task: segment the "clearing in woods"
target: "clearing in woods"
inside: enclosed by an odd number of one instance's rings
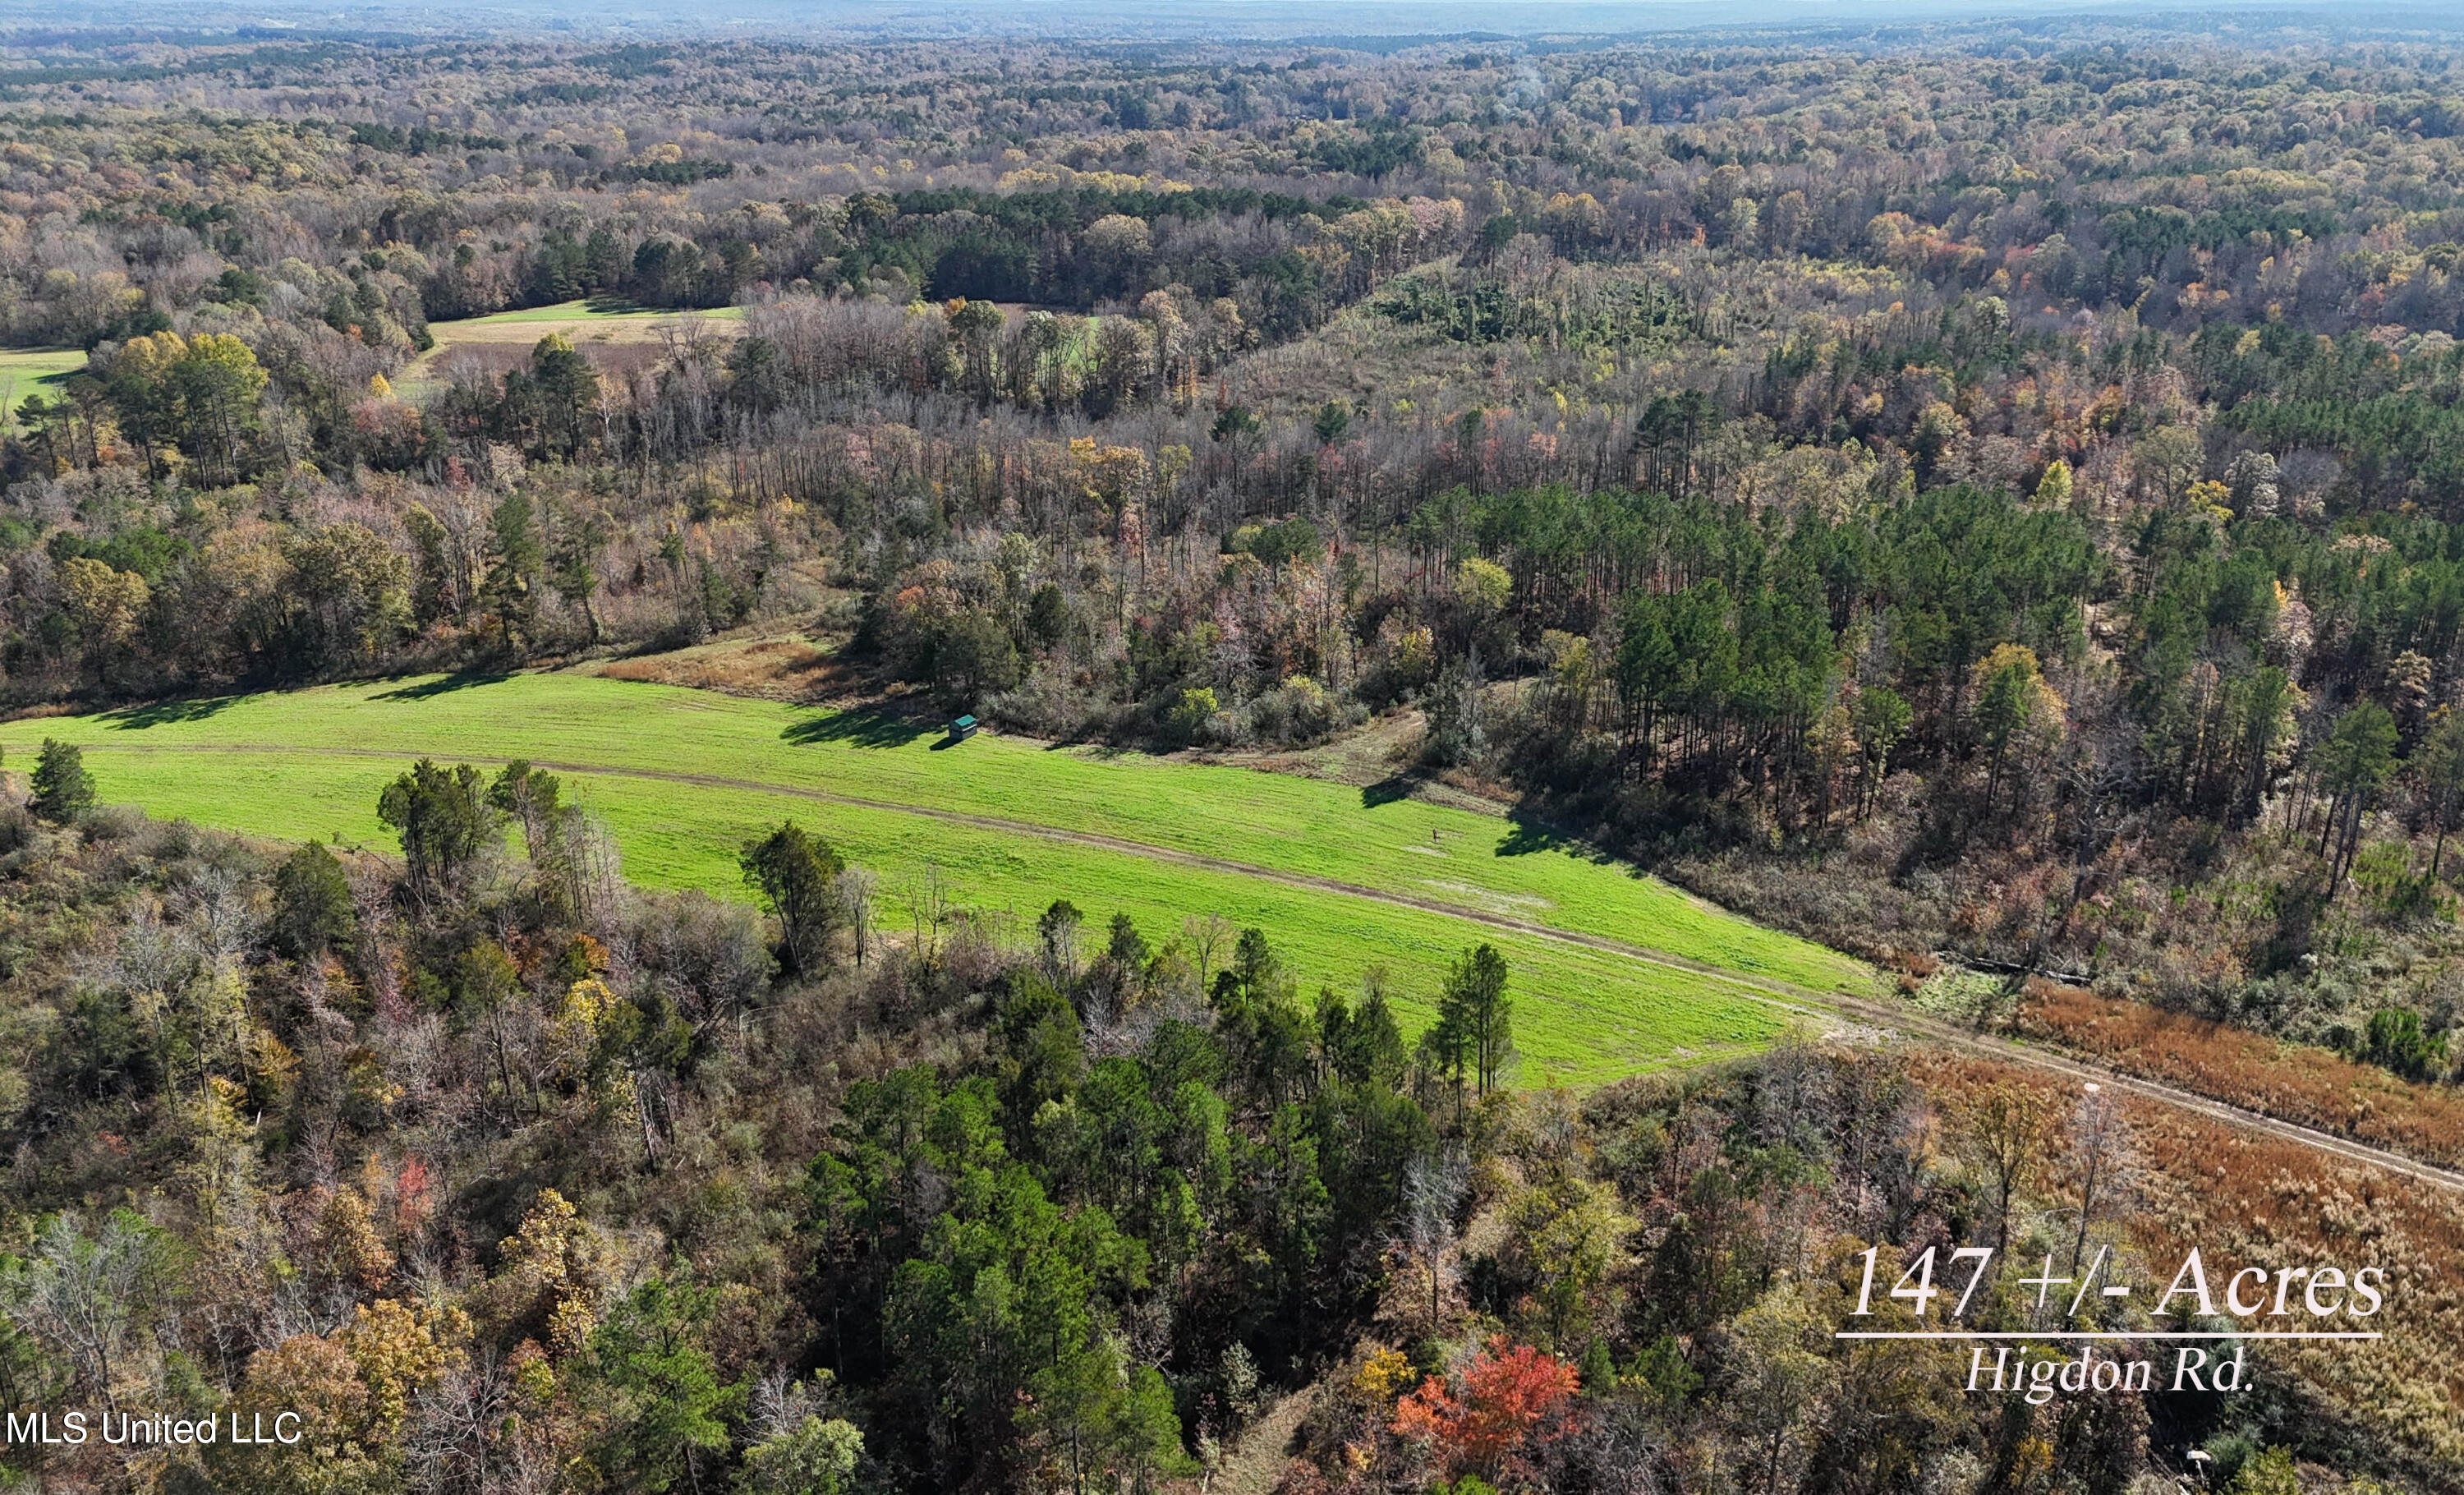
[[[587,341],[619,342],[655,341],[661,326],[701,320],[731,334],[743,316],[740,306],[699,310],[667,310],[645,308],[620,301],[580,299],[543,306],[504,312],[475,318],[429,323],[436,343],[516,342],[526,348],[542,336],[561,331],[579,345]]]
[[[1590,1082],[1771,1041],[1793,1018],[1769,989],[1574,942],[1602,938],[1807,993],[1871,994],[1872,974],[1850,957],[1753,924],[1530,825],[1317,780],[1139,755],[979,737],[950,748],[937,728],[886,717],[560,672],[495,676],[435,676],[187,702],[0,726],[0,744],[21,764],[45,736],[83,744],[104,800],[280,840],[326,838],[390,853],[393,842],[373,812],[380,786],[415,757],[490,763],[519,756],[556,768],[614,834],[632,881],[744,899],[736,849],[759,828],[793,816],[880,874],[879,922],[906,934],[916,883],[933,868],[958,903],[1029,922],[1054,897],[1082,908],[1095,938],[1114,912],[1129,912],[1152,940],[1207,913],[1269,929],[1304,984],[1353,989],[1368,967],[1384,965],[1400,1012],[1425,1021],[1449,960],[1485,939],[1511,960],[1525,1081]]]
[[[393,382],[407,395],[433,385],[442,374],[443,361],[456,349],[486,348],[510,362],[525,356],[540,338],[562,332],[578,348],[627,346],[658,342],[664,331],[694,327],[708,335],[731,339],[740,333],[743,314],[741,307],[678,311],[638,308],[628,303],[601,300],[577,300],[429,324],[435,346],[410,363]],[[51,393],[86,366],[87,353],[75,347],[0,349],[0,429],[14,424],[16,410],[30,393]]]
[[[87,363],[86,351],[73,347],[50,347],[44,348],[0,349],[0,429],[14,425],[18,408],[29,395],[56,393],[71,376],[83,370]]]
[[[399,392],[409,398],[435,387],[444,379],[449,361],[458,352],[475,356],[495,374],[524,360],[540,338],[561,332],[579,350],[638,348],[655,358],[649,346],[671,333],[733,339],[742,331],[743,308],[734,306],[704,310],[662,310],[642,308],[627,302],[601,298],[570,301],[428,324],[435,345],[406,366],[394,382]]]

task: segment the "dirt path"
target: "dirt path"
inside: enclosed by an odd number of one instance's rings
[[[1437,900],[1094,833],[767,781],[576,761],[532,758],[534,765],[558,772],[764,793],[825,803],[916,816],[963,826],[1092,847],[1447,916],[1720,980],[1775,1007],[1812,1017],[1831,1017],[1916,1036],[1946,1046],[2118,1088],[2355,1161],[2369,1163],[2430,1184],[2464,1192],[2464,1174],[2225,1103],[2180,1088],[2125,1075],[2101,1066],[1943,1021],[1903,1003],[1813,989],[1716,966],[1644,946]],[[165,745],[106,743],[94,752],[321,756],[401,760],[405,751],[256,744]],[[501,758],[455,755],[464,761],[502,763]]]

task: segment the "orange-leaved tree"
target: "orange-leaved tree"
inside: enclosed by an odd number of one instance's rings
[[[1401,1436],[1432,1443],[1449,1467],[1490,1475],[1528,1442],[1546,1441],[1564,1430],[1558,1412],[1579,1388],[1575,1367],[1527,1345],[1509,1346],[1504,1335],[1495,1335],[1463,1371],[1461,1396],[1451,1394],[1443,1381],[1433,1376],[1398,1403],[1392,1429]]]

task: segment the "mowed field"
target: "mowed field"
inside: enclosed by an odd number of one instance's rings
[[[523,362],[539,339],[560,332],[579,349],[598,353],[594,362],[608,365],[629,357],[651,357],[664,335],[690,326],[708,336],[733,339],[742,330],[741,307],[689,311],[642,309],[619,302],[575,300],[561,303],[428,324],[435,345],[406,368],[400,382],[406,393],[414,393],[440,381],[451,360],[476,362],[497,374]]]
[[[641,308],[623,303],[579,299],[546,306],[510,311],[477,318],[429,322],[429,332],[439,344],[495,342],[516,342],[526,348],[541,337],[561,331],[579,346],[587,341],[614,342],[654,341],[660,325],[698,319],[711,324],[713,329],[732,334],[743,319],[741,307],[678,311]]]
[[[0,427],[14,426],[17,408],[30,394],[55,394],[70,376],[84,370],[87,361],[85,350],[73,347],[0,349]]]
[[[1784,989],[1869,994],[1870,973],[1849,957],[1757,926],[1525,825],[1443,806],[1282,775],[985,737],[945,747],[939,733],[894,720],[573,673],[430,677],[0,724],[0,746],[21,766],[45,736],[83,744],[103,800],[283,840],[322,837],[383,851],[394,849],[373,810],[381,785],[416,756],[493,764],[517,756],[554,766],[615,835],[632,881],[744,899],[736,848],[759,829],[792,816],[881,875],[881,923],[905,925],[904,886],[932,865],[964,907],[1005,912],[1025,927],[1053,897],[1069,897],[1095,925],[1126,911],[1155,939],[1206,913],[1268,929],[1308,984],[1353,989],[1366,967],[1386,965],[1406,1016],[1424,1021],[1447,962],[1476,941],[1494,942],[1511,962],[1525,1082],[1587,1082],[1767,1042],[1798,1018]],[[1584,937],[1666,954],[1662,962],[1578,942]],[[1751,986],[1683,963],[1738,973]]]

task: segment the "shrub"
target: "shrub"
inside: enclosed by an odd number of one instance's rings
[[[146,818],[142,808],[134,805],[110,805],[90,808],[77,817],[78,827],[88,841],[96,843],[125,842],[137,837],[146,824]]]
[[[1438,665],[1434,631],[1426,626],[1417,625],[1399,613],[1391,614],[1380,622],[1363,689],[1381,700],[1401,699],[1425,688],[1436,677]]]
[[[1307,675],[1294,675],[1251,704],[1250,718],[1258,737],[1302,743],[1321,738],[1343,723],[1345,714],[1341,706],[1315,681]]]
[[[2410,1079],[2427,1079],[2445,1069],[2447,1061],[2447,1042],[2444,1034],[2432,1036],[2425,1032],[2418,1014],[2409,1009],[2382,1009],[2373,1014],[2364,1037],[2361,1057]]]
[[[1220,709],[1216,693],[1209,687],[1184,688],[1177,701],[1165,714],[1161,725],[1163,737],[1177,745],[1186,745],[1196,740]]]
[[[1457,567],[1454,578],[1456,589],[1466,605],[1478,612],[1492,613],[1502,609],[1510,596],[1512,585],[1512,576],[1503,567],[1483,558],[1473,557],[1464,560]]]

